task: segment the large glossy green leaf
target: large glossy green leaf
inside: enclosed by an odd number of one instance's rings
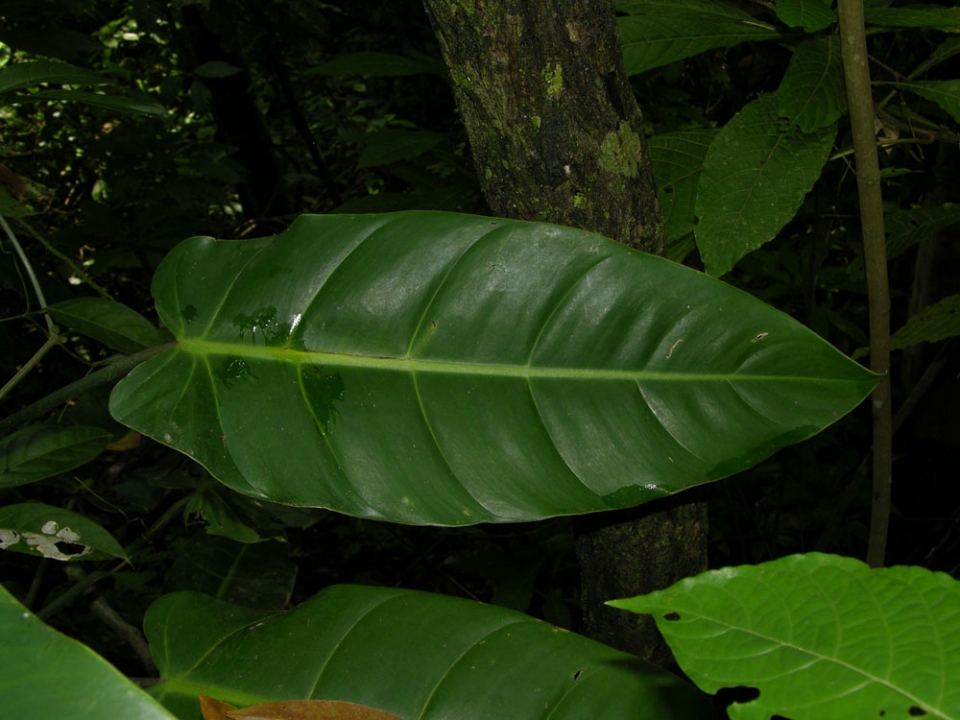
[[[831,555],[813,554],[792,556],[764,564],[708,572],[649,595],[608,603],[635,613],[652,613],[683,671],[704,690],[712,693],[724,687],[747,686],[759,689],[758,699],[729,708],[731,718],[789,717],[794,720],[927,717],[960,719],[960,583],[947,575],[916,567],[873,569],[856,560]]]
[[[159,267],[153,288],[161,318],[180,345],[140,366],[112,392],[111,409],[117,419],[199,460],[215,477],[241,492],[279,502],[325,507],[354,515],[402,522],[452,525],[492,521],[518,521],[631,506],[737,472],[787,444],[810,436],[858,404],[875,383],[874,376],[786,316],[741,292],[689,269],[582,231],[549,225],[431,212],[375,216],[304,216],[280,236],[240,242],[195,238],[177,247]]]
[[[145,630],[164,681],[152,689],[155,696],[184,720],[200,717],[197,696],[201,693],[239,706],[274,700],[321,699],[351,701],[411,719],[455,718],[459,720],[505,718],[562,718],[688,720],[713,717],[711,708],[688,683],[629,655],[510,610],[460,599],[407,590],[343,585],[329,588],[289,613],[270,614],[239,607],[196,593],[177,593],[160,598],[146,613]]]
[[[699,221],[696,232],[697,242],[708,273],[719,277],[731,270],[740,258],[774,238],[781,228],[794,217],[804,198],[820,175],[836,136],[836,126],[827,127],[808,135],[779,117],[777,94],[767,94],[750,103],[725,126],[711,145],[704,160],[696,208]]]
[[[14,720],[111,720],[117,718],[135,718],[139,720],[176,720],[176,718],[89,648],[45,625],[0,586],[0,716]]]

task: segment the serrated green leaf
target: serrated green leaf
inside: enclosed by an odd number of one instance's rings
[[[93,521],[79,514],[39,503],[24,503],[0,507],[0,549],[62,561],[85,560],[102,560],[109,557],[126,558],[124,550],[109,532]]]
[[[24,428],[0,440],[0,488],[8,488],[35,482],[81,466],[97,457],[112,439],[111,433],[103,428],[78,425],[70,426],[37,425]]]
[[[136,718],[140,720],[178,720],[153,699],[92,650],[44,624],[0,586],[0,648],[0,675],[3,679],[4,693],[1,701],[4,717],[37,720],[103,720],[109,718]]]
[[[389,53],[371,52],[357,52],[343,55],[311,67],[304,74],[334,75],[389,76],[403,76],[421,74],[432,74],[446,77],[446,67],[441,61],[423,58],[417,59]]]
[[[887,257],[895,257],[901,254],[915,244],[930,239],[934,233],[960,222],[960,204],[947,203],[936,207],[911,209],[893,212],[885,216],[885,230],[887,241]]]
[[[833,9],[831,0],[776,0],[775,9],[778,18],[789,27],[801,27],[810,34],[828,27],[837,19],[836,13]]]
[[[159,314],[180,344],[137,368],[113,390],[110,409],[117,419],[199,460],[218,480],[253,497],[399,522],[447,525],[514,521],[627,507],[737,472],[791,442],[811,436],[858,404],[876,383],[875,376],[846,358],[801,325],[744,293],[664,259],[648,256],[593,234],[557,226],[435,212],[413,212],[375,216],[303,216],[281,235],[238,243],[197,237],[180,245],[162,263],[152,284]]]
[[[778,38],[779,34],[775,28],[759,21],[726,3],[701,0],[652,0],[648,2],[622,3],[620,8],[632,14],[618,19],[625,65],[628,75],[635,75],[715,48],[728,47],[747,41],[758,41]]]
[[[420,156],[441,144],[447,138],[444,134],[425,131],[411,131],[395,129],[384,129],[376,132],[362,135],[355,138],[366,146],[360,156],[357,166],[358,169],[383,165]]]
[[[671,242],[693,232],[695,227],[695,211],[697,192],[703,161],[710,144],[718,132],[712,129],[698,129],[662,134],[649,138],[648,144],[668,238]],[[676,260],[671,254],[670,259]]]
[[[795,555],[768,563],[707,572],[650,595],[608,603],[632,612],[652,614],[684,672],[706,692],[713,693],[724,687],[745,686],[759,689],[759,698],[729,707],[730,718],[765,718],[775,715],[798,720],[822,720],[826,718],[902,718],[915,717],[960,718],[960,619],[960,583],[946,575],[917,567],[871,569],[857,560],[827,554]]]
[[[43,61],[11,64],[0,70],[0,94],[37,86],[45,83],[75,85],[85,85],[112,84],[111,79],[94,71],[62,63]]]
[[[672,720],[713,717],[712,709],[687,683],[636,658],[511,610],[444,596],[399,589],[342,585],[331,587],[288,613],[274,614],[252,611],[194,593],[178,593],[161,598],[146,612],[145,630],[163,679],[150,691],[181,718],[199,718],[195,700],[200,692],[239,705],[287,699],[339,699],[374,707],[407,718],[472,720],[499,718],[587,718],[619,720],[638,716]]]
[[[923,342],[933,342],[960,335],[960,295],[952,295],[912,316],[903,327],[896,332],[891,338],[891,350],[900,349]]]
[[[955,121],[960,122],[960,79],[942,81],[926,81],[892,82],[886,84],[909,91],[935,103],[952,116]]]
[[[960,53],[960,38],[949,38],[936,48],[927,59],[913,70],[910,75],[910,79],[920,75],[939,64],[951,58]]]
[[[110,95],[74,90],[45,90],[18,97],[16,102],[35,101],[60,101],[75,102],[87,105],[125,113],[146,114],[166,118],[168,114],[166,109],[162,105],[147,99],[133,98],[116,95]]]
[[[805,196],[818,178],[831,150],[836,133],[836,126],[822,129],[816,133],[806,134],[779,118],[777,94],[767,94],[749,104],[722,129],[708,150],[701,175],[696,211],[699,221],[696,231],[697,242],[708,274],[719,277],[732,269],[740,258],[774,238],[781,228],[794,217]]]
[[[811,133],[830,126],[846,113],[846,98],[839,35],[830,35],[805,41],[799,45],[791,60],[777,93],[780,114],[788,118],[805,133]]]
[[[735,2],[729,2],[725,0],[616,0],[615,4],[617,11],[629,15],[637,16],[654,15],[668,13],[692,15],[713,20],[750,20],[751,16],[741,10]]]
[[[944,32],[960,32],[960,8],[931,5],[909,5],[901,7],[875,6],[865,5],[864,10],[865,22],[869,24],[893,28],[912,27],[927,27]]]
[[[99,341],[112,348],[125,353],[134,353],[160,344],[164,341],[161,333],[152,323],[134,310],[122,304],[102,298],[77,298],[49,306],[48,310],[56,322]]]

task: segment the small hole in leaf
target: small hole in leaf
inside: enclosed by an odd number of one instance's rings
[[[572,678],[573,681],[577,681],[582,674],[586,668],[579,668],[573,673]]]
[[[676,621],[680,620],[680,615],[675,612],[671,612],[664,615],[664,619],[670,621]]]
[[[915,717],[923,716],[927,715],[927,712],[921,708],[917,706],[913,706],[909,708],[908,715]]]
[[[745,686],[739,686],[735,687],[722,688],[714,695],[714,705],[718,712],[718,716],[726,717],[725,709],[735,704],[746,703],[756,699],[760,696],[759,689]]]
[[[61,541],[57,543],[57,547],[63,555],[71,556],[84,555],[87,549],[85,545]]]
[[[663,188],[663,192],[668,195],[673,194],[674,190],[674,188],[668,186]]]

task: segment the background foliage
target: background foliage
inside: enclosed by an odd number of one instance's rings
[[[105,303],[85,308],[93,298],[112,298],[156,322],[148,284],[162,256],[187,236],[256,237],[283,230],[298,213],[361,212],[419,208],[485,212],[467,147],[427,19],[418,2],[322,3],[310,1],[8,0],[0,11],[0,77],[26,61],[69,63],[85,72],[41,83],[50,67],[0,86],[0,212],[14,223],[65,336],[2,401],[4,416],[99,367],[115,354],[153,345],[162,331]],[[138,628],[151,601],[173,590],[197,590],[262,611],[288,608],[334,583],[353,582],[427,590],[480,599],[576,629],[578,583],[569,524],[561,518],[532,525],[437,530],[388,525],[250,500],[213,481],[198,465],[115,424],[106,409],[107,387],[63,408],[39,437],[5,439],[0,482],[4,511],[39,502],[74,513],[110,531],[98,553],[75,565],[4,552],[2,583],[41,618],[93,648],[130,676],[152,674],[147,662],[122,636],[123,622]],[[856,195],[831,8],[825,4],[778,2],[776,7],[622,1],[618,6],[626,62],[645,114],[674,259],[718,275],[788,313],[849,355],[866,346],[866,301]],[[871,3],[867,9],[881,141],[895,336],[896,480],[889,561],[960,573],[960,495],[956,481],[960,365],[956,352],[958,276],[952,226],[960,217],[957,181],[958,24],[955,8]],[[861,477],[870,442],[867,413],[858,411],[820,435],[710,489],[713,566],[755,563],[814,549],[863,556],[870,496]],[[44,343],[43,322],[21,266],[5,241],[0,265],[0,377],[11,378]],[[759,184],[761,202],[778,207],[767,223],[752,223],[748,202],[730,208],[731,193],[716,191],[736,176],[736,189]],[[679,27],[692,38],[684,49],[663,43]],[[780,165],[784,154],[804,157],[802,174]],[[122,622],[105,619],[103,605],[114,609]],[[737,160],[756,173],[741,177]]]

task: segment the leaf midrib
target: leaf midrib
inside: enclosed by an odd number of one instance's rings
[[[387,356],[376,356],[297,350],[285,347],[258,346],[236,343],[215,342],[198,339],[180,340],[177,350],[199,357],[222,356],[258,359],[297,364],[361,368],[418,374],[428,374],[512,377],[527,379],[555,379],[644,382],[779,382],[793,381],[844,384],[858,381],[854,378],[826,378],[815,376],[779,375],[760,375],[741,373],[714,373],[666,372],[601,368],[580,368],[518,364],[469,363],[450,360]]]

